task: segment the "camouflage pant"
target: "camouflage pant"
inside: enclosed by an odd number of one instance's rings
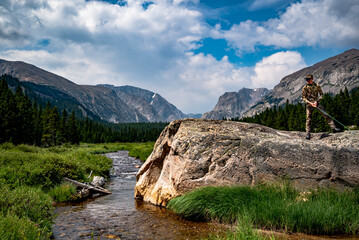
[[[311,131],[311,123],[313,110],[316,108],[307,105],[307,109],[306,112],[307,116],[306,123],[306,133],[310,133]],[[331,129],[335,129],[336,127],[334,122],[331,118],[320,111],[319,111],[325,119],[328,124],[329,125]],[[322,105],[318,103],[317,109],[318,108],[319,108],[325,111]]]

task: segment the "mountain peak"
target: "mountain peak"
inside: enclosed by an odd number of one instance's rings
[[[208,119],[213,119],[234,118],[239,117],[253,105],[257,102],[264,96],[269,93],[269,90],[265,88],[257,88],[255,89],[243,88],[237,92],[227,92],[220,96],[215,108],[211,111],[203,114],[201,118]]]

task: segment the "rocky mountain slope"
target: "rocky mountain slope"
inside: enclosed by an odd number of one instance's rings
[[[39,68],[33,65],[22,62],[13,62],[0,59],[0,76],[6,74],[19,79],[21,86],[30,92],[34,95],[38,96],[45,101],[49,101],[54,105],[58,105],[62,108],[67,108],[82,113],[82,116],[87,116],[110,122],[139,122],[160,121],[164,122],[182,118],[185,116],[182,112],[157,94],[151,106],[148,95],[154,96],[155,94],[149,91],[128,86],[124,87],[93,86],[87,85],[78,85],[62,77]]]
[[[255,124],[227,121],[196,119],[175,120],[163,130],[155,145],[152,153],[140,169],[137,175],[137,182],[135,188],[135,197],[154,204],[164,206],[171,199],[195,188],[207,186],[242,185],[247,185],[280,180],[284,178],[291,180],[296,187],[303,189],[318,186],[329,186],[338,188],[359,186],[359,131],[349,131],[333,134],[323,138],[321,134],[314,134],[311,141],[305,140],[305,133],[281,131]]]
[[[211,111],[203,114],[201,118],[208,119],[218,119],[220,120],[224,118],[232,118],[239,117],[270,92],[267,88],[262,88],[252,89],[244,88],[236,92],[227,92],[220,97],[214,109]]]
[[[148,121],[153,122],[170,122],[177,119],[182,119],[187,116],[183,113],[158,94],[147,90],[131,86],[126,86],[116,87],[112,85],[100,85],[115,91],[119,99],[126,103],[129,106],[135,109],[143,115]]]
[[[302,87],[306,84],[304,77],[309,74],[313,74],[315,83],[316,82],[321,85],[323,92],[329,92],[335,94],[346,87],[350,90],[356,87],[359,87],[359,49],[351,49],[341,54],[327,59],[312,66],[305,68],[283,78],[274,88],[271,92],[244,114],[246,116],[251,116],[256,113],[264,111],[268,107],[270,108],[276,105],[280,105],[285,104],[287,99],[293,103],[301,101],[301,95]]]

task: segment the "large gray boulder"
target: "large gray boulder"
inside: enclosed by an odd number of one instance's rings
[[[195,119],[175,120],[164,129],[157,141],[152,153],[140,169],[137,175],[137,182],[135,188],[135,197],[139,198],[157,205],[165,206],[168,201],[173,198],[195,188],[206,186],[243,185],[251,185],[263,182],[277,181],[284,178],[290,179],[297,188],[306,188],[320,186],[329,186],[341,188],[359,186],[359,131],[354,131],[325,135],[315,133],[311,141],[305,140],[305,133],[281,131],[255,124],[214,120]]]

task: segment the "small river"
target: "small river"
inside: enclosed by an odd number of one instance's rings
[[[143,163],[138,160],[128,156],[128,152],[124,151],[106,154],[106,156],[113,160],[113,167],[110,173],[110,181],[106,188],[110,190],[112,194],[91,199],[79,204],[56,207],[55,213],[58,215],[53,226],[53,235],[55,239],[143,239],[164,240],[199,239],[207,237],[210,232],[218,232],[224,229],[217,224],[195,222],[184,220],[167,210],[142,201],[138,201],[134,199],[134,188],[136,180],[137,167]]]

